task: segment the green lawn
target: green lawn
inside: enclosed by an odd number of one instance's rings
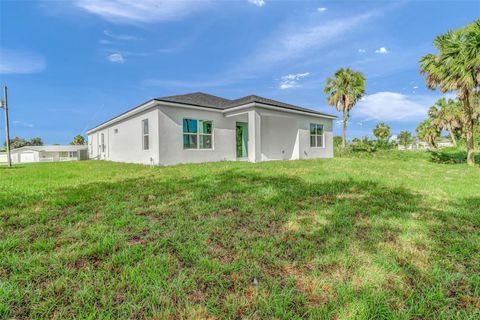
[[[155,167],[94,161],[24,165],[12,168],[0,167],[0,318],[185,318],[372,319],[466,319],[480,318],[480,168],[459,164],[441,164],[429,162],[427,154],[390,152],[373,157],[261,163],[228,162],[168,167]]]

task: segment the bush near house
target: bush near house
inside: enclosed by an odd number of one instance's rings
[[[26,165],[0,169],[0,318],[36,319],[41,318],[142,318],[177,319],[182,318],[333,319],[470,319],[479,318],[480,222],[480,172],[477,167],[431,163],[427,152],[398,152],[381,150],[372,158],[351,157],[320,160],[271,162],[263,163],[227,162],[162,168],[94,161]]]

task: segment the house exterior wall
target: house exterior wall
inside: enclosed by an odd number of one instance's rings
[[[164,106],[160,106],[159,119],[160,157],[160,164],[165,165],[170,165],[180,163],[189,163],[210,162],[232,160],[236,160],[236,146],[235,142],[236,132],[236,123],[237,119],[225,117],[221,112]],[[200,120],[209,120],[213,122],[213,149],[184,149],[183,144],[183,119],[186,118]]]
[[[144,164],[160,164],[159,157],[158,108],[152,108],[102,129],[94,132],[88,135],[89,157],[93,159],[107,160],[119,162],[137,163]],[[143,150],[143,142],[142,121],[148,118],[149,128],[149,150]],[[105,148],[102,148],[101,139],[103,133]]]
[[[261,157],[262,161],[275,160],[293,160],[299,158],[297,145],[298,141],[297,139],[298,131],[298,121],[297,117],[261,116]]]
[[[262,115],[261,119],[262,141],[261,145],[262,149],[262,161],[269,160],[289,160],[319,158],[329,158],[333,157],[333,141],[332,120],[324,118],[292,114],[263,110],[259,113]],[[324,128],[324,147],[310,147],[310,123],[317,124],[322,124]]]
[[[241,110],[237,113],[225,113],[214,110],[163,105],[157,105],[135,115],[88,134],[89,158],[94,159],[146,164],[171,165],[182,163],[194,163],[236,160],[236,122],[248,122],[249,131],[248,136],[248,153],[250,161],[286,160],[333,157],[333,144],[332,123],[331,119],[266,109],[259,107],[253,107]],[[183,143],[183,118],[199,120],[207,120],[213,122],[213,149],[185,149]],[[324,147],[314,148],[310,147],[310,123],[324,124]],[[142,150],[142,119],[149,119],[150,146],[149,150]],[[102,151],[101,138],[103,132],[105,141],[105,151]]]
[[[299,118],[299,159],[324,158],[333,158],[333,127],[332,125],[333,121],[329,119],[303,116]],[[322,124],[324,127],[324,147],[310,147],[310,123]]]
[[[12,163],[29,163],[38,162],[39,160],[39,152],[30,150],[20,150],[15,152],[15,151],[11,153],[11,157]]]

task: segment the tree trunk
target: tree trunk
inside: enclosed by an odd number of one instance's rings
[[[343,118],[342,131],[342,147],[345,148],[346,146],[346,122],[347,120],[346,113],[344,110],[343,114]]]
[[[450,135],[452,142],[455,148],[456,146],[457,148],[457,142],[455,136],[451,127],[451,125],[448,125],[448,131]]]
[[[473,111],[470,104],[468,94],[464,100],[463,100],[465,116],[465,125],[464,129],[466,134],[467,156],[467,162],[470,166],[475,164],[474,145],[474,133],[473,135],[474,127],[474,123],[472,115]]]

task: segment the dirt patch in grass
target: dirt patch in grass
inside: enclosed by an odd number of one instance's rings
[[[308,161],[303,162],[258,164],[227,163],[165,168],[145,168],[141,166],[94,162],[75,164],[85,169],[64,167],[68,174],[51,185],[41,176],[51,165],[31,169],[3,187],[16,197],[0,204],[1,234],[6,235],[0,241],[0,272],[5,278],[5,294],[1,298],[0,317],[11,318],[259,318],[301,318],[328,319],[349,316],[353,318],[437,318],[474,317],[478,303],[475,270],[479,270],[478,219],[479,197],[464,186],[477,187],[480,175],[468,170],[452,168],[449,174],[426,161],[418,168],[415,162],[388,160],[378,163],[365,159],[342,159],[341,163]],[[50,190],[44,201],[39,202],[37,194],[46,187]],[[413,182],[400,178],[413,172],[417,179]],[[466,176],[467,181],[457,182],[455,174]],[[35,171],[38,177],[29,181]]]

